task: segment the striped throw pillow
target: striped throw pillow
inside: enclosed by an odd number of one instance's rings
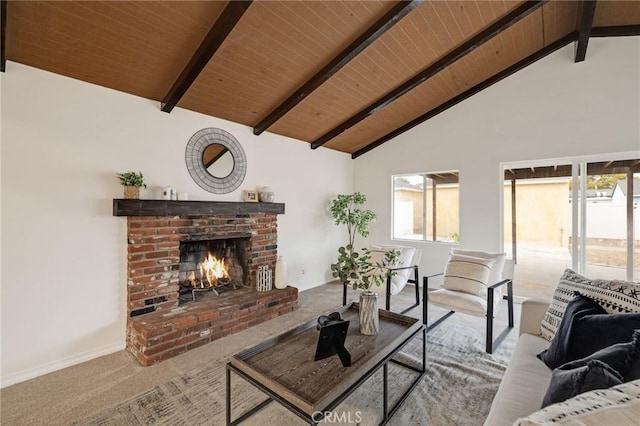
[[[640,380],[636,380],[605,389],[595,390],[584,393],[562,402],[551,405],[515,422],[513,426],[575,425],[593,426],[612,425],[637,425],[640,411]]]
[[[567,305],[574,297],[575,291],[594,300],[609,313],[640,312],[640,283],[617,280],[589,279],[577,273],[570,269],[566,269],[561,277],[549,307],[541,324],[541,336],[550,341],[555,335],[562,319]]]
[[[448,290],[459,291],[479,296],[487,296],[487,285],[492,266],[496,262],[492,259],[484,259],[476,257],[451,254],[445,270],[443,287]]]

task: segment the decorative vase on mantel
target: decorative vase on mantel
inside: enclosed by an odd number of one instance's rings
[[[278,256],[275,267],[275,285],[276,289],[285,289],[287,286],[287,265],[285,260],[283,256]]]
[[[258,193],[259,197],[259,201],[265,203],[270,203],[274,202],[274,193],[271,187],[267,186],[263,186],[259,191]]]
[[[369,335],[374,336],[379,334],[379,329],[378,294],[371,291],[364,291],[360,293],[359,300],[360,333],[364,335]]]
[[[139,187],[133,186],[124,186],[124,198],[127,199],[139,199]]]

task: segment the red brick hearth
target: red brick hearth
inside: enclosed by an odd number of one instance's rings
[[[252,289],[241,289],[218,296],[208,295],[205,301],[166,311],[161,311],[133,318],[128,321],[128,332],[127,349],[136,356],[141,365],[149,365],[167,359],[220,338],[246,329],[250,327],[294,310],[297,305],[297,289],[288,286],[286,289],[260,293]]]
[[[144,365],[150,365],[291,311],[297,307],[297,289],[291,287],[267,292],[256,292],[255,287],[257,267],[266,265],[274,271],[277,257],[277,213],[284,213],[284,205],[261,206],[257,203],[196,202],[145,200],[114,200],[114,215],[127,217],[128,274],[127,287],[127,349]],[[242,240],[240,257],[246,260],[244,283],[236,283],[237,288],[215,294],[211,291],[198,296],[195,301],[179,305],[180,242],[237,239]]]

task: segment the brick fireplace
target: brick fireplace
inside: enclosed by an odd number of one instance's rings
[[[276,203],[243,203],[145,200],[114,200],[114,215],[127,217],[127,349],[144,365],[150,365],[294,310],[297,305],[297,289],[291,287],[258,293],[255,289],[256,272],[260,266],[267,266],[274,271],[277,257],[277,214],[284,213],[284,205]],[[233,270],[230,284],[214,288],[216,292],[191,293],[185,289],[186,277],[197,262],[198,253],[207,251],[228,256]]]

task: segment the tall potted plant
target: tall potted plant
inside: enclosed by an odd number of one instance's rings
[[[395,273],[387,268],[391,265],[396,264],[400,253],[396,250],[387,251],[382,259],[373,262],[371,251],[364,247],[361,251],[355,249],[355,240],[357,235],[364,237],[369,236],[369,225],[377,218],[373,211],[360,208],[366,201],[366,195],[357,192],[350,195],[338,195],[336,199],[332,200],[330,210],[336,225],[347,225],[348,241],[347,245],[339,247],[337,263],[331,265],[333,277],[338,279],[344,284],[363,291],[360,294],[360,333],[367,335],[377,335],[379,328],[378,304],[377,300],[378,295],[371,290],[373,285],[379,286]]]
[[[124,188],[124,199],[139,199],[139,188],[142,187],[146,188],[147,187],[144,181],[143,173],[139,172],[130,171],[123,173],[118,173],[116,174],[119,181]]]

